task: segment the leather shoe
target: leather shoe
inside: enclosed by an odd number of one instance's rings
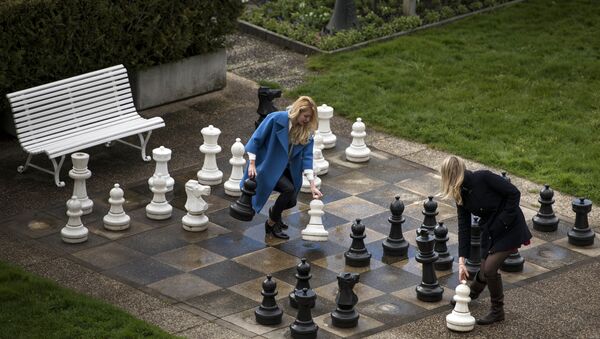
[[[289,239],[289,237],[286,233],[282,231],[280,226],[279,223],[276,223],[272,226],[268,224],[268,221],[265,221],[265,231],[266,235],[271,234],[276,238],[285,239]]]
[[[280,223],[280,228],[283,229],[287,229],[290,227],[284,223],[282,221],[278,222]],[[270,217],[272,221],[273,220],[272,215],[271,217],[272,213],[272,207],[270,207],[269,210],[269,219]]]

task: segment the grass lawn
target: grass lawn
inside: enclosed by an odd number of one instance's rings
[[[174,338],[157,327],[139,320],[119,309],[107,304],[63,288],[48,280],[34,276],[18,268],[0,262],[0,338],[138,338],[142,337],[163,338]]]
[[[351,118],[362,117],[368,126],[496,167],[576,196],[586,196],[600,204],[600,4],[591,0],[554,1],[548,0],[530,0],[516,5],[408,36],[350,53],[311,57],[308,66],[319,73],[289,94],[313,96],[319,104],[326,103],[334,107],[337,113]]]

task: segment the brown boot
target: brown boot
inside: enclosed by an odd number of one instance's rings
[[[481,281],[481,276],[482,274],[478,271],[475,275],[469,286],[470,288],[470,292],[469,297],[473,300],[477,299],[486,286],[486,282],[485,281]],[[456,302],[454,299],[451,299],[451,306],[455,306]]]
[[[491,308],[489,313],[483,317],[477,320],[477,324],[482,325],[487,325],[491,324],[495,322],[503,321],[505,318],[505,314],[503,309],[504,301],[503,288],[501,276],[500,274],[496,274],[491,276],[486,276],[487,283],[490,294],[491,304]]]

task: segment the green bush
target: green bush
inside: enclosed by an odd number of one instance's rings
[[[0,91],[3,98],[8,93],[110,66],[123,63],[130,71],[173,61],[222,48],[225,42],[225,35],[236,28],[236,20],[243,10],[241,0],[131,0],[127,1],[107,0],[2,0],[0,4],[0,40],[2,44],[0,51]],[[3,99],[0,110],[9,113],[7,100]]]
[[[462,5],[457,6],[457,13],[460,14],[465,14],[470,12],[470,10],[465,5],[461,4]]]
[[[480,9],[483,8],[483,4],[479,1],[476,1],[472,3],[471,2],[470,6],[469,6],[472,11],[475,11]]]
[[[427,24],[430,23],[434,23],[440,21],[440,13],[436,11],[432,11],[427,10],[425,13],[423,20],[423,22]]]
[[[448,6],[443,6],[440,11],[440,15],[441,19],[447,19],[452,17],[456,15],[456,13],[452,8]]]
[[[491,7],[496,5],[497,3],[497,1],[495,0],[484,0],[483,4],[484,4],[485,7]]]

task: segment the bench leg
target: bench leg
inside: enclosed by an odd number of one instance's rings
[[[25,165],[18,166],[17,169],[18,173],[23,173],[29,166],[31,161],[32,155],[33,154],[28,154],[27,161],[26,159]]]
[[[56,158],[49,158],[53,166],[53,172],[47,169],[31,163],[32,154],[29,154],[27,159],[25,165],[22,166],[18,166],[17,171],[22,174],[28,167],[31,167],[50,174],[54,176],[54,180],[57,187],[65,187],[65,182],[60,180],[60,171],[65,159],[65,155],[62,156],[57,164]]]
[[[141,155],[143,160],[148,162],[152,160],[151,156],[147,156],[146,153],[146,147],[150,138],[152,131],[148,131],[146,136],[145,139],[143,133],[138,133],[138,136],[140,140]]]

